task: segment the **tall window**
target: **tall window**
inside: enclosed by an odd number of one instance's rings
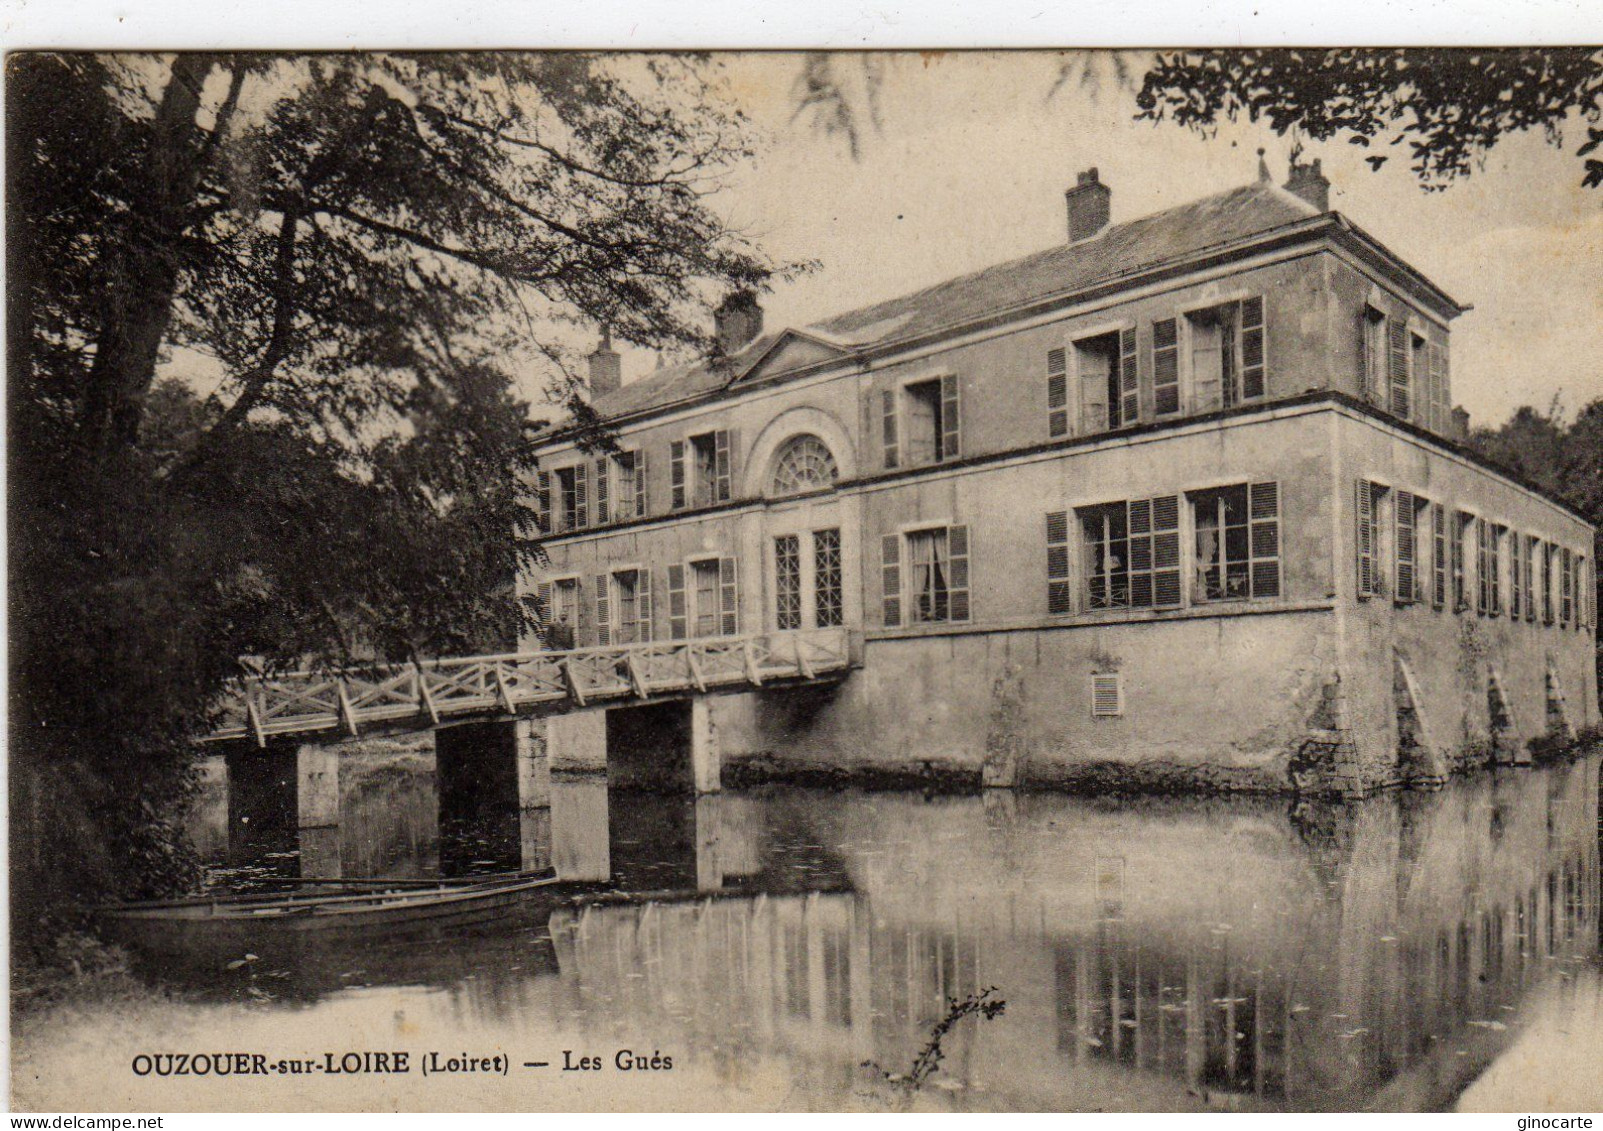
[[[1198,412],[1211,411],[1265,395],[1266,385],[1263,299],[1255,297],[1186,314],[1190,333],[1193,392]]]
[[[771,493],[777,498],[832,487],[838,478],[838,469],[834,458],[828,447],[816,436],[803,434],[793,437],[782,445],[775,457],[771,486]]]
[[[1469,541],[1472,535],[1475,521],[1473,516],[1460,511],[1454,511],[1454,528],[1451,547],[1454,600],[1454,611],[1464,611],[1471,607],[1467,576],[1467,563],[1469,556]]]
[[[1382,404],[1386,402],[1389,383],[1387,357],[1387,319],[1384,313],[1372,307],[1366,307],[1363,320],[1364,351],[1361,373],[1363,398],[1373,403]]]
[[[1362,599],[1379,596],[1385,591],[1387,575],[1382,534],[1386,529],[1384,517],[1386,500],[1390,490],[1385,485],[1361,479],[1357,483],[1357,521],[1356,534],[1358,571],[1357,584],[1357,595]]]
[[[882,538],[882,586],[884,623],[888,626],[901,625],[904,615],[910,624],[969,620],[969,540],[967,525],[923,529],[903,535],[890,534]]]
[[[694,636],[699,637],[720,635],[720,561],[715,559],[692,562],[692,584],[694,619]]]
[[[798,535],[779,535],[775,540],[776,583],[775,587],[776,609],[776,627],[782,631],[801,628],[801,562]]]
[[[815,622],[818,627],[839,627],[843,622],[843,589],[841,536],[838,527],[813,532],[814,556]]]
[[[1493,616],[1501,616],[1503,611],[1503,548],[1507,535],[1507,528],[1499,524],[1489,524],[1488,545],[1489,597],[1489,613]]]
[[[943,429],[941,385],[939,379],[909,384],[903,388],[905,429],[904,450],[909,462],[914,465],[936,462],[940,457]]]
[[[881,426],[884,466],[890,468],[919,465],[956,459],[961,456],[961,429],[960,384],[955,374],[947,374],[937,378],[909,383],[899,388],[882,390]]]
[[[615,521],[646,516],[644,481],[644,453],[637,451],[625,451],[599,460],[597,470],[597,506],[607,505],[603,502],[604,493],[610,496],[610,515]],[[606,516],[602,516],[601,521],[607,521]]]
[[[557,493],[556,530],[572,530],[588,525],[587,488],[586,466],[582,464],[560,469],[555,472]]]
[[[1280,595],[1278,484],[1262,483],[1196,492],[1190,495],[1195,535],[1195,598],[1200,601],[1274,597]]]
[[[716,431],[695,435],[684,441],[672,441],[670,445],[670,469],[671,507],[676,510],[689,506],[701,507],[727,501],[732,497],[731,455],[733,444],[731,430],[721,429]]]
[[[621,644],[645,642],[651,640],[650,618],[649,575],[646,571],[630,569],[613,572],[612,576],[613,592],[612,612],[614,621],[613,643]]]
[[[544,606],[544,623],[542,635],[546,648],[555,652],[576,648],[579,614],[579,591],[577,578],[567,578],[539,586],[539,594]]]
[[[1084,575],[1087,580],[1087,605],[1091,610],[1130,607],[1128,503],[1121,502],[1102,506],[1082,509],[1079,513],[1083,534]]]
[[[910,576],[910,617],[913,623],[947,621],[950,616],[950,564],[948,531],[942,528],[912,533],[907,538]]]
[[[718,453],[716,439],[717,434],[705,434],[690,438],[692,465],[692,506],[707,506],[718,500],[717,488],[718,480]]]
[[[1121,330],[1081,339],[1072,344],[1080,393],[1082,432],[1088,433],[1127,426],[1138,421],[1140,414],[1140,382],[1136,332],[1132,326]]]

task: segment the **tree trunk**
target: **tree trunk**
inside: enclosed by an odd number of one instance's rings
[[[145,397],[153,381],[156,361],[170,321],[181,270],[181,242],[204,164],[205,134],[196,121],[202,86],[214,63],[211,56],[178,54],[151,127],[145,183],[133,202],[133,209],[110,242],[105,310],[80,420],[80,440],[87,456],[97,462],[131,445],[137,438]]]

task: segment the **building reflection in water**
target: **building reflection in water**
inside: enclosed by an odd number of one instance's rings
[[[866,1061],[905,1071],[952,1000],[994,985],[1008,1004],[1005,1016],[952,1029],[938,1078],[955,1104],[1166,1109],[1202,1106],[1297,1108],[1409,1107],[1445,1104],[1517,1034],[1522,1006],[1536,986],[1599,954],[1599,759],[1577,764],[1464,779],[1437,793],[1395,795],[1346,806],[1243,800],[1088,800],[1049,795],[931,798],[902,794],[784,790],[693,798],[606,791],[605,778],[554,780],[550,814],[523,815],[522,853],[547,853],[561,874],[667,895],[558,911],[548,921],[557,973],[545,961],[514,972],[488,955],[516,955],[517,946],[442,945],[433,979],[412,969],[408,980],[440,985],[458,1013],[538,1031],[545,1026],[678,1050],[733,1080],[776,1061],[801,1087],[850,1107]]]
[[[826,806],[814,798],[794,805],[726,796],[720,817],[772,847],[846,843],[840,859],[817,863],[852,879],[855,892],[600,906],[552,917],[551,934],[572,997],[570,1019],[658,1034],[667,1024],[691,1047],[831,1065],[843,1088],[861,1060],[905,1069],[951,1000],[995,984],[1010,1005],[1003,1019],[955,1028],[941,1071],[950,1086],[1031,1091],[1045,1104],[1077,1073],[1113,1107],[1129,1082],[1160,1102],[1304,1108],[1447,1101],[1509,1041],[1528,990],[1598,948],[1597,762],[1344,807],[1171,804],[1141,815],[1059,798],[1023,798],[1008,812],[960,802],[924,814],[925,826],[983,820],[985,836],[955,836],[921,853],[912,832],[927,804],[863,795],[839,806],[804,840],[773,833]],[[880,843],[856,839],[872,823],[884,830]],[[899,886],[898,873],[931,881]]]

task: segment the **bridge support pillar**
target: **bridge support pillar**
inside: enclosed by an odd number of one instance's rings
[[[550,761],[548,754],[548,725],[545,720],[527,719],[513,723],[520,811],[548,808],[551,802]]]
[[[306,829],[337,827],[340,821],[339,747],[331,745],[306,744],[299,747],[296,754],[297,784],[297,815],[299,828]]]
[[[544,738],[548,770],[568,773],[605,775],[607,771],[607,708],[593,707],[550,716],[544,720]]]
[[[724,879],[723,853],[721,846],[721,797],[706,794],[695,799],[694,821],[695,825],[697,889],[701,891],[716,891],[723,889]]]
[[[300,874],[304,877],[342,877],[340,814],[339,746],[306,744],[296,750],[298,846],[300,850]]]
[[[608,789],[606,779],[600,775],[556,773],[551,778],[550,836],[551,862],[560,880],[578,882],[605,882],[611,878],[611,863]]]
[[[708,700],[701,695],[690,700],[690,750],[695,792],[700,795],[721,792],[721,760],[716,727]]]

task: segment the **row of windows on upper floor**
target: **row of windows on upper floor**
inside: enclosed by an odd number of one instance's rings
[[[1484,617],[1500,617],[1584,630],[1595,626],[1595,567],[1583,553],[1465,510],[1454,509],[1419,494],[1360,478],[1357,483],[1357,593],[1362,600],[1390,596],[1398,605],[1427,604],[1438,610],[1473,611]]]
[[[1050,616],[1272,600],[1283,597],[1282,501],[1279,483],[1261,480],[1049,511],[1044,519],[1044,611]],[[1409,492],[1359,479],[1357,498],[1357,593],[1362,600],[1391,594],[1396,602],[1465,610],[1582,630],[1595,625],[1594,577],[1585,554]],[[971,525],[942,524],[885,534],[880,538],[879,595],[882,623],[889,626],[969,622],[972,618]],[[632,564],[597,576],[588,607],[578,576],[547,583],[539,589],[542,616],[562,635],[556,645],[627,643],[652,639],[651,572]],[[770,627],[781,630],[842,624],[844,579],[840,530],[833,528],[775,536],[767,566],[772,570]],[[736,558],[711,553],[668,566],[666,572],[669,638],[733,634],[739,630],[739,570]]]
[[[1048,436],[1090,435],[1137,425],[1145,418],[1174,419],[1263,400],[1268,393],[1265,304],[1257,295],[1157,320],[1146,327],[1129,326],[1085,336],[1045,351],[1045,412]],[[1451,398],[1446,347],[1429,341],[1409,322],[1366,307],[1362,317],[1363,350],[1357,387],[1366,399],[1396,416],[1442,432],[1449,428]],[[646,451],[636,449],[538,473],[537,506],[545,531],[564,532],[652,515]],[[949,372],[880,390],[876,415],[881,467],[888,469],[934,465],[960,459],[964,451],[962,382]],[[734,496],[734,461],[740,445],[734,429],[714,429],[669,442],[669,513],[729,502]],[[836,458],[817,436],[795,436],[777,452],[768,480],[770,495],[781,496],[830,486],[837,478]]]

